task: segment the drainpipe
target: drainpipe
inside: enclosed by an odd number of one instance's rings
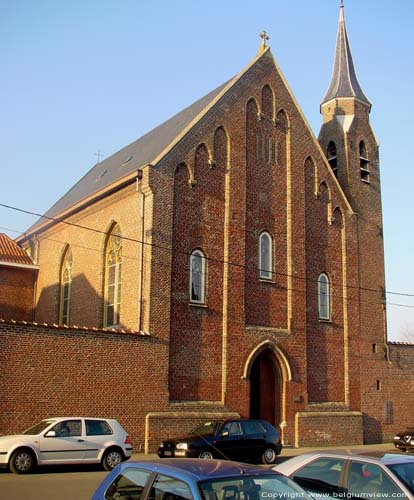
[[[37,289],[38,279],[39,269],[34,270],[33,281],[33,295],[32,302],[31,321],[34,322],[36,321],[37,302],[36,304],[37,294]]]
[[[136,188],[137,192],[141,194],[140,205],[141,232],[140,239],[141,244],[140,247],[140,267],[139,290],[139,294],[138,323],[138,330],[142,332],[143,312],[143,290],[144,268],[144,246],[145,228],[144,230],[145,222],[145,195],[142,191],[141,186],[143,172],[139,168],[137,171]]]

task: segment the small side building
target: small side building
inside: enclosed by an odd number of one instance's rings
[[[10,319],[32,321],[34,318],[34,301],[38,267],[29,256],[27,252],[4,233],[0,233],[0,318],[5,320]]]

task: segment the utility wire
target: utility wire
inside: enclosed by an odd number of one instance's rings
[[[20,208],[0,203],[0,207],[35,216],[55,222],[59,222],[80,229],[82,229],[106,236],[112,235],[112,233],[83,225],[40,214]],[[212,257],[203,257],[208,261],[222,264],[226,264],[235,267],[257,271],[258,270],[256,266],[249,266],[235,262],[219,259]],[[134,238],[118,235],[123,240],[156,248],[173,253],[173,249],[154,243],[145,242]],[[314,281],[307,278],[295,275],[291,275],[275,271],[271,271],[272,275],[281,276],[287,278],[292,278],[308,282],[314,283]],[[345,287],[350,289],[354,289],[378,293],[382,293],[381,290],[346,284]],[[386,294],[408,297],[414,297],[414,294],[410,294],[406,293],[385,291]],[[177,253],[181,253],[187,256],[190,256],[192,252],[188,252],[181,250],[177,250]],[[342,283],[338,284],[331,282],[331,286],[344,287]],[[410,308],[414,306],[399,304],[391,304]]]
[[[346,299],[346,303],[355,302],[360,302],[364,304],[379,305],[383,305],[383,302],[370,301],[366,299],[352,298],[348,296]],[[98,249],[74,243],[70,243],[70,248],[78,248],[96,253],[102,256],[102,249]],[[290,288],[292,292],[307,294],[314,297],[318,296],[317,291],[294,288]],[[335,290],[342,287],[342,284],[336,287],[332,284],[330,285],[335,289],[331,293],[331,297],[342,301],[344,298],[343,294],[339,295]],[[42,236],[40,241],[49,241],[63,245],[67,245],[67,241],[64,241],[53,238]],[[141,261],[140,257],[129,255],[123,252],[122,255],[122,260],[131,260],[137,262]],[[268,285],[272,286],[273,285],[278,287],[278,290],[288,291],[287,287],[280,284],[270,281]],[[158,268],[163,268],[168,271],[170,268],[169,264],[165,264],[158,260],[157,265]],[[414,308],[414,306],[386,302],[387,305],[400,306],[410,308]],[[151,260],[144,259],[144,264],[151,264]],[[261,271],[255,267],[250,267],[256,272]],[[186,260],[187,271],[188,273],[189,264]],[[9,230],[21,233],[21,231],[14,230],[7,228]],[[156,292],[154,292],[154,296],[158,296]],[[206,275],[207,271],[203,274]],[[379,290],[377,293],[381,293]]]
[[[410,308],[414,308],[414,305],[402,304],[386,302],[379,302],[365,299],[355,298],[348,296],[345,298],[347,304],[354,302],[358,302],[362,304],[392,306]],[[289,291],[302,294],[308,297],[318,297],[318,293],[315,287],[311,289],[307,289],[291,288]],[[336,287],[331,284],[331,292],[330,296],[333,300],[341,302],[344,300],[344,295],[337,292],[342,288],[342,284]],[[78,248],[97,253],[101,255],[103,249],[99,249],[72,243],[70,245],[71,248]],[[285,293],[289,290],[286,286],[270,281],[268,285],[277,287],[278,291],[282,291]],[[41,240],[44,241],[44,240],[65,245],[67,245],[67,242],[53,238],[42,236]],[[136,262],[142,261],[139,257],[131,256],[122,252],[122,260],[132,260]],[[158,268],[170,269],[169,265],[158,261],[157,264]],[[23,232],[8,228],[0,227],[0,229],[4,229],[21,234]],[[144,264],[151,264],[150,260],[144,260]],[[252,268],[256,272],[260,271],[257,267]],[[161,297],[155,292],[152,294],[156,297]],[[186,266],[189,267],[188,260]],[[380,290],[375,292],[380,293]]]

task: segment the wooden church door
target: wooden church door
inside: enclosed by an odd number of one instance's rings
[[[273,425],[278,427],[281,421],[281,379],[280,370],[274,357],[271,352],[265,351],[256,358],[252,366],[250,374],[250,418],[261,419],[267,420]]]

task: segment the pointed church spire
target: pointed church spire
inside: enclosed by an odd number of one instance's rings
[[[371,106],[371,104],[359,84],[356,74],[348,38],[345,24],[343,0],[341,0],[337,38],[333,71],[330,85],[326,94],[321,104],[323,104],[334,98],[342,98],[353,97],[358,99]]]

